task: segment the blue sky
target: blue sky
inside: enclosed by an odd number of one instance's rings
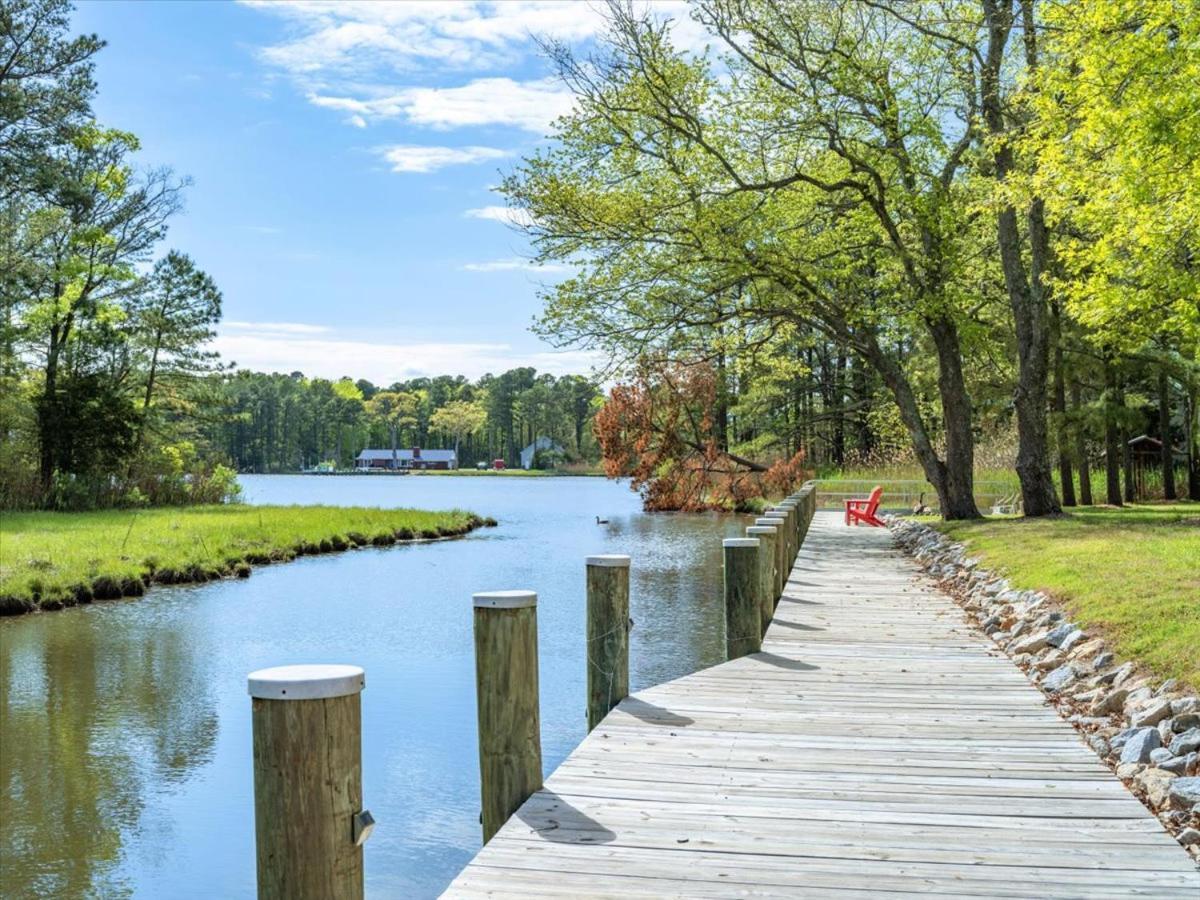
[[[81,0],[76,8],[75,29],[96,32],[109,43],[98,57],[96,113],[103,124],[131,130],[142,139],[141,164],[166,165],[193,179],[185,213],[174,222],[166,245],[185,251],[214,276],[224,293],[224,319],[216,346],[226,358],[248,368],[336,377],[345,374],[385,383],[417,375],[462,374],[472,377],[522,364],[557,373],[587,371],[591,359],[581,351],[556,352],[527,331],[538,309],[537,286],[560,273],[530,270],[526,239],[504,222],[503,200],[488,189],[540,142],[553,115],[569,109],[570,98],[537,54],[531,33],[550,34],[584,47],[603,25],[598,9],[583,2],[262,2],[133,2]],[[680,16],[679,4],[666,3],[664,13]]]

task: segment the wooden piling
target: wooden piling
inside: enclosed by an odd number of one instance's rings
[[[625,555],[597,555],[586,558],[587,614],[587,708],[588,730],[594,729],[613,707],[629,694],[630,557]]]
[[[789,570],[794,563],[799,550],[799,522],[800,518],[798,501],[789,498],[780,502],[776,508],[784,510],[788,521],[788,564]]]
[[[756,538],[728,538],[723,540],[724,560],[724,586],[726,617],[726,637],[727,659],[731,660],[760,650],[762,631],[760,611],[763,605],[759,597],[759,564],[758,555],[760,540]]]
[[[538,677],[536,592],[518,590],[478,593],[473,596],[479,750],[483,839],[486,844],[505,822],[542,784]]]
[[[785,564],[785,556],[784,533],[786,526],[786,518],[778,515],[768,515],[754,519],[754,526],[776,527],[774,560],[775,582],[772,599],[772,610],[777,604],[786,583],[787,571]]]
[[[773,616],[775,603],[774,591],[778,576],[775,570],[775,554],[777,529],[773,526],[747,526],[746,536],[760,539],[759,554],[759,591],[761,630],[764,636]]]
[[[259,670],[248,675],[248,691],[252,699],[252,721],[258,898],[267,900],[359,900],[363,897],[363,843],[373,824],[369,814],[362,809],[361,758],[361,692],[366,681],[362,668],[346,665],[295,665]]]

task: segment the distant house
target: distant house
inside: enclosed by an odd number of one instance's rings
[[[533,468],[535,457],[538,452],[564,454],[565,450],[561,445],[545,436],[539,437],[520,452],[520,462],[522,468],[528,470]]]
[[[394,460],[392,449],[365,449],[357,456],[355,465],[358,470],[385,469],[431,469],[448,470],[458,468],[456,451],[447,449],[432,449],[412,448],[410,449],[397,449]]]

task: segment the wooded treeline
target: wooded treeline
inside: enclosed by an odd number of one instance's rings
[[[509,467],[519,465],[519,451],[538,437],[549,437],[563,449],[560,455],[543,454],[542,465],[596,461],[600,454],[590,425],[602,395],[594,383],[579,375],[555,377],[525,366],[471,381],[460,375],[417,378],[380,388],[366,380],[306,378],[299,372],[283,375],[240,371],[221,379],[214,389],[217,395],[205,433],[210,446],[224,454],[240,472],[292,472],[326,463],[340,469],[352,468],[357,454],[364,448],[457,448],[461,467],[503,458]]]
[[[502,185],[545,262],[574,264],[578,273],[547,292],[540,332],[562,344],[602,349],[624,364],[625,389],[604,428],[609,471],[632,473],[647,454],[665,471],[706,471],[725,481],[804,452],[809,463],[873,455],[901,433],[948,518],[976,517],[973,483],[979,444],[1007,431],[1016,433],[1015,466],[1026,515],[1056,513],[1064,502],[1123,502],[1137,482],[1129,439],[1144,432],[1158,439],[1161,494],[1200,497],[1200,90],[1200,8],[1184,0],[695,0],[690,11],[711,39],[707,52],[674,47],[670,28],[652,12],[624,2],[609,3],[610,32],[586,58],[553,41],[544,47],[576,99],[576,111],[558,121],[550,145],[528,158]],[[1105,491],[1090,490],[1091,467],[1105,466]]]
[[[69,37],[70,4],[57,0],[5,0],[0,5],[0,335],[0,505],[70,507],[149,502],[167,503],[221,500],[235,489],[232,471],[199,458],[191,412],[202,399],[204,377],[219,367],[214,355],[204,349],[220,316],[221,295],[216,285],[185,253],[160,248],[170,219],[179,212],[187,182],[167,169],[135,166],[136,136],[97,122],[90,107],[95,91],[92,57],[104,44],[95,36]]]

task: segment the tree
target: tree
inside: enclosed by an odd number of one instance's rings
[[[667,360],[644,358],[633,381],[613,387],[595,422],[596,437],[602,448],[605,470],[609,477],[630,477],[632,487],[640,492],[647,510],[698,510],[727,505],[742,509],[750,498],[763,496],[769,488],[784,493],[803,481],[803,455],[769,466],[721,448],[714,435],[712,418],[718,385],[713,367],[705,363],[684,364]]]
[[[392,469],[398,469],[398,434],[401,429],[415,426],[418,420],[417,416],[419,397],[413,392],[379,391],[366,403],[367,413],[387,428],[390,436],[392,455]]]
[[[433,412],[429,422],[433,429],[453,436],[455,455],[457,460],[461,440],[482,430],[487,420],[487,409],[479,402],[455,401],[449,402]]]
[[[217,364],[218,355],[204,347],[215,336],[214,327],[221,317],[221,293],[212,278],[198,268],[186,254],[173,250],[156,263],[150,275],[141,286],[133,291],[127,308],[128,320],[126,324],[131,344],[145,356],[145,383],[141,401],[142,429],[149,414],[156,390],[163,381],[193,379],[212,371]]]

